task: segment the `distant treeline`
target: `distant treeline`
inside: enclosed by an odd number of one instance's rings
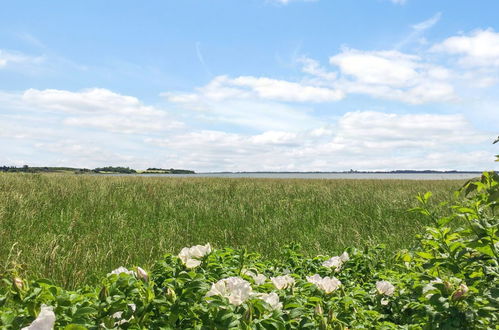
[[[93,171],[97,173],[115,173],[132,174],[137,173],[137,171],[128,167],[118,167],[106,166],[108,167],[95,168]]]
[[[0,166],[0,172],[10,172],[33,173],[67,173],[67,172],[79,174],[89,173],[100,174],[112,174],[116,173],[123,174],[139,174],[143,173],[150,174],[194,174],[195,172],[191,170],[175,169],[148,168],[146,171],[139,171],[126,167],[112,167],[114,166],[101,167],[93,169],[80,168],[64,167],[29,167],[27,164],[21,167],[9,166]]]
[[[145,171],[141,173],[158,174],[195,174],[195,172],[191,170],[175,169],[171,168],[169,169],[153,168],[149,168]]]

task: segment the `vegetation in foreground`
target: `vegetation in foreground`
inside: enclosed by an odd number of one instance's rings
[[[287,248],[283,262],[270,262],[243,250],[220,249],[213,251],[210,245],[200,245],[182,249],[178,255],[166,255],[148,272],[139,267],[131,270],[121,267],[107,275],[99,285],[74,291],[66,291],[44,280],[28,281],[21,278],[13,270],[10,277],[5,277],[0,288],[0,326],[9,329],[17,329],[28,324],[69,329],[108,329],[112,328],[135,329],[213,329],[217,328],[262,329],[345,329],[350,328],[421,329],[498,329],[499,319],[499,217],[496,210],[499,205],[499,175],[492,172],[483,174],[481,180],[468,183],[463,189],[469,198],[451,207],[452,212],[440,215],[429,205],[430,193],[418,196],[420,206],[412,210],[429,218],[431,223],[418,238],[418,244],[413,249],[397,251],[395,262],[386,265],[386,256],[394,252],[381,249],[348,250],[339,256],[307,258],[297,252],[295,247]]]
[[[419,215],[407,213],[408,209],[417,206],[414,196],[421,192],[433,191],[435,202],[450,199],[464,181],[333,180],[299,180],[176,178],[152,178],[0,173],[0,274],[15,264],[22,277],[46,278],[67,289],[72,289],[85,284],[95,284],[110,270],[122,265],[128,267],[135,265],[149,267],[166,253],[175,253],[183,247],[209,242],[218,247],[229,246],[238,249],[242,248],[262,254],[266,259],[283,259],[283,247],[294,242],[301,244],[303,253],[307,256],[322,254],[340,253],[349,246],[361,248],[385,243],[389,250],[408,248],[415,243],[414,237],[429,221]]]

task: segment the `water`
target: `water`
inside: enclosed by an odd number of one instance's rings
[[[210,178],[258,178],[281,179],[375,179],[420,180],[467,180],[473,178],[479,177],[481,173],[198,173],[196,174],[122,174],[128,176],[159,177],[171,177],[175,178],[184,177],[192,177],[201,178],[205,177]],[[111,175],[122,175],[120,174],[108,174]]]

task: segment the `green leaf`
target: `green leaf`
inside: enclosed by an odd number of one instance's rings
[[[70,324],[65,327],[64,326],[64,330],[86,330],[88,329],[84,326],[76,324]]]
[[[425,259],[434,259],[434,257],[431,253],[425,252],[417,252],[416,254]]]
[[[97,313],[97,310],[95,308],[91,307],[81,307],[80,309],[79,307],[73,316],[76,318],[81,317],[86,315],[91,314]]]

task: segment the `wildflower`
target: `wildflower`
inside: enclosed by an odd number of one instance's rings
[[[135,272],[126,268],[122,266],[121,266],[116,269],[110,272],[108,275],[114,274],[118,275],[122,273],[128,274],[131,275],[135,275]]]
[[[423,287],[422,292],[424,296],[425,294],[426,299],[430,299],[433,294],[426,294],[430,291],[436,290],[437,288],[433,285],[436,284],[444,283],[441,279],[437,277],[435,280],[430,281],[427,285]]]
[[[13,283],[15,287],[19,290],[21,290],[23,287],[23,280],[20,278],[17,277],[13,279]]]
[[[198,245],[190,247],[191,248],[186,247],[182,249],[178,256],[180,258],[187,268],[195,268],[201,264],[201,258],[211,253],[212,249],[209,243],[205,245]]]
[[[345,252],[339,256],[335,256],[323,262],[322,265],[329,268],[334,268],[337,273],[341,268],[343,264],[344,263],[349,260],[349,256],[347,252]]]
[[[279,296],[274,292],[267,294],[263,293],[259,293],[255,295],[257,297],[262,300],[270,306],[272,310],[280,310],[283,308],[283,304],[279,301]]]
[[[330,293],[336,290],[341,286],[341,282],[337,278],[333,277],[332,278],[327,276],[323,278],[318,274],[314,274],[316,275],[306,277],[308,282],[313,284],[326,293]]]
[[[172,300],[173,301],[175,301],[177,297],[176,293],[175,292],[172,288],[169,287],[166,291],[166,296]]]
[[[286,275],[282,276],[272,277],[270,278],[275,287],[280,290],[283,289],[285,289],[291,287],[295,282],[295,280],[289,275]]]
[[[469,290],[466,284],[462,283],[459,288],[459,289],[455,291],[452,295],[452,300],[456,301],[459,300],[464,299],[464,298]]]
[[[131,319],[135,318],[133,316],[129,319],[122,319],[122,316],[123,312],[119,311],[121,312],[116,312],[111,316],[115,319],[117,319],[117,321],[115,321],[114,326],[119,326],[123,324],[128,323]],[[129,307],[130,307],[133,312],[135,312],[136,309],[136,305],[132,303],[127,305]]]
[[[348,261],[349,260],[350,260],[348,252],[344,251],[346,252],[344,252],[340,255],[340,259],[344,262]]]
[[[389,300],[384,298],[382,299],[381,299],[380,303],[382,304],[380,305],[385,305],[385,306],[389,304]]]
[[[236,305],[240,305],[249,298],[252,294],[252,289],[249,282],[239,277],[230,277],[220,280],[213,284],[211,288],[206,295],[206,297],[217,295],[227,298],[231,304]]]
[[[146,271],[140,267],[137,267],[137,276],[138,278],[143,280],[146,281],[148,280],[148,275]]]
[[[39,315],[38,316],[29,326],[22,328],[22,330],[49,330],[53,329],[55,322],[55,315],[53,311],[53,307],[51,306],[41,305],[41,310]]]
[[[323,315],[323,309],[319,303],[315,306],[314,311],[316,315]]]
[[[323,262],[322,265],[329,268],[335,268],[337,272],[340,269],[343,262],[339,256],[337,256],[330,258],[330,259]]]
[[[249,270],[243,270],[242,273],[244,275],[251,277],[254,281],[256,285],[260,285],[264,284],[267,279],[265,275],[261,274],[256,274],[253,272]]]
[[[382,280],[384,281],[377,281],[376,284],[376,288],[379,294],[381,294],[389,296],[393,295],[395,288],[390,282],[386,281]]]

